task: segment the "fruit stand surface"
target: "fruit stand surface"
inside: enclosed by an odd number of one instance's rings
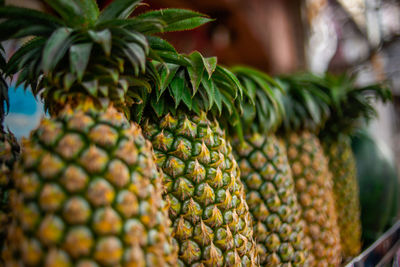
[[[391,266],[395,267],[399,266],[400,246],[400,221],[395,224],[384,234],[375,242],[367,249],[357,257],[352,260],[346,267],[367,267],[378,266],[376,267]]]

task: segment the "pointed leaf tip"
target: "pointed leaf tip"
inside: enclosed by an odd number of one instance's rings
[[[99,14],[99,10],[97,4],[95,0],[45,0],[45,2],[53,8],[63,19],[66,24],[72,27],[86,27],[94,24],[98,18]]]
[[[140,18],[157,18],[163,20],[167,25],[163,28],[163,32],[179,31],[186,30],[190,30],[195,28],[214,20],[203,14],[189,10],[185,9],[179,9],[170,8],[164,9],[151,11],[144,13],[138,16]]]
[[[89,35],[92,39],[95,42],[101,45],[106,55],[109,56],[111,52],[112,40],[112,35],[109,29],[105,29],[101,31],[91,31],[93,30],[88,31]]]
[[[42,70],[46,73],[52,70],[57,64],[59,60],[63,57],[65,53],[67,48],[68,39],[72,31],[72,30],[68,28],[62,27],[57,30],[49,37],[43,50],[42,63]]]
[[[113,19],[124,19],[128,18],[142,0],[114,0],[103,10],[102,11],[99,17],[98,22],[98,23],[102,23]]]
[[[205,66],[204,62],[203,57],[199,52],[195,51],[189,55],[189,58],[191,62],[191,67],[190,65],[187,69],[190,77],[190,83],[191,81],[193,92],[192,90],[192,95],[195,95],[200,85],[204,70],[205,70]]]
[[[92,43],[86,43],[84,44],[79,44],[71,46],[69,56],[70,54],[70,60],[71,72],[76,74],[79,80],[82,80],[84,72],[85,72],[89,60],[92,47]]]
[[[204,58],[203,56],[203,62],[206,70],[208,74],[208,76],[210,79],[212,75],[216,68],[217,64],[217,57]]]

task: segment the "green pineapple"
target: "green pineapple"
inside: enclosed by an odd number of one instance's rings
[[[141,77],[146,68],[146,58],[149,53],[155,56],[156,52],[151,49],[146,34],[177,29],[193,18],[198,18],[197,23],[206,22],[201,15],[190,11],[167,10],[150,12],[131,19],[127,19],[140,1],[116,0],[100,13],[95,1],[77,1],[47,0],[47,4],[54,9],[55,16],[27,9],[12,7],[0,8],[1,23],[2,39],[17,38],[32,35],[36,36],[16,52],[8,62],[7,72],[11,74],[20,71],[18,83],[30,85],[35,95],[40,95],[52,118],[44,118],[38,127],[22,145],[23,152],[12,176],[17,193],[11,197],[13,221],[8,230],[8,242],[1,255],[8,266],[176,266],[176,256],[171,243],[168,214],[162,198],[161,174],[157,170],[150,142],[145,140],[138,125],[129,122],[124,113],[134,101],[136,92],[127,88],[142,82]],[[169,16],[178,13],[182,16]],[[177,22],[177,27],[170,27]]]
[[[173,236],[179,252],[178,266],[258,266],[252,221],[245,198],[244,188],[240,178],[238,165],[234,159],[231,146],[216,119],[222,111],[228,116],[235,98],[241,88],[235,76],[227,70],[216,64],[216,58],[203,58],[197,51],[188,56],[182,58],[179,64],[157,65],[161,80],[154,85],[155,89],[150,96],[149,103],[145,109],[142,123],[145,137],[151,141],[155,151],[157,163],[164,173],[165,196],[169,204],[169,214],[173,227]],[[237,120],[237,114],[232,114]]]
[[[9,130],[5,132],[4,125],[4,117],[6,113],[5,108],[9,108],[8,90],[8,86],[4,76],[5,76],[2,70],[5,68],[6,62],[3,56],[3,48],[0,43],[0,250],[2,248],[6,233],[6,227],[9,223],[11,218],[10,214],[9,197],[11,185],[11,181],[10,177],[13,166],[19,155],[20,151],[19,145],[15,137]]]
[[[305,75],[299,75],[281,79],[282,85],[286,92],[284,99],[286,114],[283,127],[286,137],[287,153],[293,176],[298,199],[302,209],[302,217],[305,222],[305,231],[306,237],[304,241],[306,248],[311,251],[307,261],[310,266],[338,266],[341,262],[341,253],[340,238],[333,192],[332,176],[328,168],[328,163],[317,135],[318,129],[326,119],[329,113],[328,104],[330,99],[315,84],[316,77]]]
[[[285,264],[292,266],[304,266],[307,253],[303,244],[304,234],[304,223],[301,219],[301,211],[294,188],[294,182],[287,157],[285,143],[274,133],[284,117],[284,112],[279,94],[275,94],[279,87],[268,75],[247,67],[234,67],[233,71],[245,87],[248,94],[240,103],[244,111],[242,118],[242,123],[244,131],[244,141],[234,136],[233,148],[240,168],[241,178],[245,186],[247,202],[254,220],[254,233],[257,243],[259,258],[262,266],[281,266]],[[255,102],[255,106],[251,106],[250,102]]]
[[[360,213],[359,192],[357,178],[355,159],[351,148],[350,137],[358,128],[362,127],[363,120],[367,121],[377,114],[371,102],[371,97],[375,95],[385,101],[390,97],[390,92],[379,85],[373,85],[365,87],[355,87],[353,78],[347,75],[335,76],[326,74],[322,86],[331,99],[331,106],[330,104],[331,115],[320,133],[320,138],[329,161],[329,166],[330,170],[333,175],[333,189],[336,203],[337,213],[340,219],[338,222],[340,230],[341,243],[343,256],[345,262],[358,255],[361,248],[361,230]]]

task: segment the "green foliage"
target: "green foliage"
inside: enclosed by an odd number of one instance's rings
[[[114,0],[102,11],[99,17],[98,22],[99,23],[101,23],[114,20],[115,19],[125,19],[129,17],[130,15],[139,4],[142,0]]]
[[[242,84],[244,88],[244,95],[243,99],[237,99],[236,104],[237,108],[242,111],[241,121],[246,133],[256,132],[261,133],[274,132],[281,123],[285,112],[281,98],[283,89],[280,86],[275,80],[266,74],[253,68],[242,66],[237,66],[232,68],[233,73],[235,73]]]
[[[316,132],[322,127],[330,115],[329,105],[331,100],[325,91],[322,90],[323,84],[323,80],[321,77],[308,73],[302,73],[289,76],[283,76],[276,79],[284,90],[285,94],[282,97],[285,113],[281,130],[286,131],[293,131],[305,129]]]
[[[326,74],[322,81],[323,85],[321,88],[330,97],[330,116],[320,134],[322,138],[338,138],[342,135],[350,135],[360,128],[366,123],[377,116],[377,113],[373,104],[374,101],[379,100],[385,102],[391,99],[391,94],[390,89],[383,84],[374,84],[366,86],[356,86],[355,81],[355,77],[346,74],[338,75]]]
[[[153,75],[147,79],[152,85],[152,90],[150,94],[146,94],[145,99],[139,99],[141,103],[132,107],[131,114],[133,119],[138,122],[142,121],[143,110],[146,110],[146,116],[159,118],[169,113],[175,114],[179,111],[198,113],[206,112],[215,118],[227,117],[226,122],[239,128],[240,120],[240,116],[238,110],[234,107],[235,99],[243,94],[243,89],[239,81],[233,73],[227,69],[217,64],[217,58],[205,58],[198,52],[194,52],[189,55],[176,55],[172,60],[166,60],[162,63],[153,61],[154,71],[148,71]],[[180,58],[181,64],[175,64],[175,58]],[[142,85],[142,92],[146,91]]]
[[[67,26],[76,28],[83,27],[83,28],[92,26],[96,21],[99,15],[99,10],[95,0],[44,0],[49,5],[60,15]]]
[[[166,28],[165,26],[163,30],[166,32],[173,31],[181,31],[196,28],[204,24],[213,21],[210,18],[200,13],[189,10],[183,9],[176,9],[170,8],[172,9],[165,9],[150,11],[145,13],[138,16],[141,19],[160,19],[166,23]],[[155,33],[154,31],[150,33]]]
[[[23,45],[11,58],[5,69],[6,75],[12,75],[19,72],[18,85],[30,86],[34,94],[43,97],[47,108],[54,103],[61,103],[69,96],[76,94],[85,94],[106,105],[110,99],[114,103],[124,105],[135,101],[130,97],[137,97],[141,92],[127,95],[128,87],[135,85],[134,79],[130,76],[139,77],[145,72],[148,58],[154,58],[160,61],[171,58],[180,63],[182,59],[168,43],[150,35],[165,32],[192,29],[210,21],[205,15],[187,10],[173,9],[150,11],[134,17],[130,15],[142,1],[138,0],[115,0],[100,12],[95,0],[45,0],[53,9],[54,15],[29,9],[9,6],[0,7],[0,41],[18,38],[31,37],[30,41]],[[188,102],[187,97],[181,100]]]

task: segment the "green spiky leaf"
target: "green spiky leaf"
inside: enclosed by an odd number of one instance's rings
[[[279,96],[283,89],[279,85],[275,80],[265,73],[250,67],[242,66],[236,66],[232,68],[232,72],[237,75],[238,80],[241,82],[243,89],[243,97],[237,99],[234,107],[241,116],[241,124],[243,125],[246,134],[250,132],[266,133],[275,131],[282,121],[283,111],[283,103]],[[237,83],[235,80],[231,82]],[[235,127],[232,131],[236,131]]]
[[[177,31],[188,30],[196,28],[213,20],[204,15],[200,13],[189,10],[181,9],[174,9],[164,9],[146,12],[137,17],[147,19],[155,18],[159,18],[163,20],[166,24],[166,25],[163,29],[164,32]]]
[[[138,5],[141,1],[142,0],[114,0],[102,11],[100,15],[97,23],[101,23],[112,20],[113,19],[124,19],[128,18]]]
[[[111,52],[112,40],[111,42],[112,37],[111,33],[109,29],[105,29],[101,31],[95,31],[89,30],[88,33],[94,42],[100,44],[103,49],[103,50],[107,56],[109,56]]]
[[[78,79],[82,80],[85,70],[89,61],[90,55],[92,48],[92,43],[85,43],[83,44],[79,44],[71,46],[69,53],[70,54],[70,58],[71,72],[77,75]]]
[[[229,88],[228,83],[232,88],[236,88],[235,92],[240,94],[241,97],[242,95],[244,90],[240,82],[234,74],[229,70],[223,67],[218,65],[215,70],[217,77],[218,81],[222,84],[224,84],[224,86]],[[236,94],[235,97],[237,96]]]
[[[189,57],[191,62],[191,66],[187,67],[188,71],[193,91],[192,90],[192,95],[196,94],[197,91],[201,82],[202,76],[203,78],[203,73],[205,69],[204,61],[202,55],[198,52],[196,51],[189,55]]]
[[[66,52],[68,48],[69,38],[71,34],[72,30],[68,28],[63,27],[56,30],[50,37],[47,41],[43,51],[42,60],[42,70],[46,73],[54,69],[54,68],[59,61],[63,57]]]
[[[184,95],[188,95],[188,90],[184,87],[186,87],[185,83],[185,79],[179,75],[178,75],[174,77],[174,78],[171,82],[170,86],[169,87],[171,92],[171,96],[172,96],[175,102],[175,108],[177,108],[179,106],[180,102],[184,97]],[[189,93],[189,97],[190,99],[190,95]]]
[[[185,66],[190,66],[191,64],[190,60],[188,59],[189,58],[178,53],[172,45],[165,40],[158,37],[152,36],[148,36],[147,38],[150,48],[151,46],[151,50],[149,56],[149,57],[158,61],[164,61],[168,63]]]
[[[160,68],[161,87],[160,90],[157,90],[157,100],[159,100],[159,99],[163,93],[167,88],[175,76],[176,72],[178,71],[179,65],[172,64],[168,64],[160,67]]]
[[[157,101],[155,98],[152,98],[151,101],[151,105],[153,109],[159,118],[160,117],[163,115],[165,107],[165,99],[163,98]]]
[[[80,27],[85,28],[93,25],[96,21],[99,15],[99,10],[95,0],[45,0],[47,4],[49,4],[64,20],[70,27]]]
[[[217,64],[217,58],[215,57],[206,58],[202,57],[203,62],[206,70],[208,74],[208,78],[212,78],[211,77],[216,68]]]
[[[1,35],[0,40],[6,40],[10,38],[21,38],[29,36],[48,36],[53,30],[53,28],[48,26],[31,24],[32,22],[22,19],[16,20],[6,20],[0,24],[0,29]]]
[[[58,27],[65,25],[63,21],[55,17],[45,13],[31,9],[11,6],[7,6],[5,7],[0,7],[0,18],[14,20],[18,21],[22,20],[29,25],[33,26],[34,25],[39,25],[51,28],[54,30]]]
[[[134,19],[124,20],[113,20],[111,23],[113,24],[118,23],[116,24],[124,25],[128,29],[132,29],[138,32],[145,34],[162,33],[166,25],[166,23],[162,20],[158,18],[143,18],[135,17]],[[106,23],[110,24],[110,22]]]
[[[211,79],[204,73],[203,74],[201,82],[201,83],[203,87],[207,93],[209,104],[209,108],[207,109],[208,111],[210,107],[211,108],[214,102],[214,98],[216,93],[215,91],[219,91],[215,89],[215,85]],[[216,103],[218,108],[219,112],[221,111],[221,103]],[[220,96],[220,95],[221,94],[217,95]]]
[[[319,83],[319,88],[330,100],[330,104],[325,108],[329,111],[331,115],[321,131],[320,136],[324,139],[328,138],[330,139],[337,140],[344,136],[348,136],[377,116],[377,111],[373,105],[373,101],[378,100],[385,102],[391,99],[391,91],[383,84],[375,84],[362,87],[357,86],[355,80],[355,76],[352,76],[344,74],[339,75],[325,74],[325,76],[321,78],[322,82]]]
[[[82,84],[83,86],[87,91],[91,95],[95,97],[97,96],[99,87],[98,82],[98,80],[93,80],[91,81],[83,82]]]
[[[134,70],[135,75],[138,76],[140,72],[144,71],[146,62],[146,56],[144,52],[141,48],[140,46],[135,43],[130,43],[126,44],[126,48],[123,50],[126,56],[129,60]]]

